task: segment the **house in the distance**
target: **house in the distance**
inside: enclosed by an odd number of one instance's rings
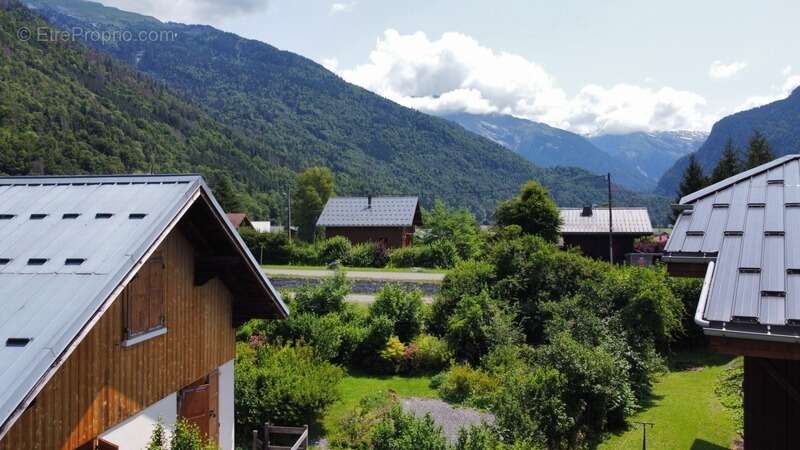
[[[379,243],[389,248],[405,247],[411,245],[416,228],[422,226],[422,219],[418,197],[367,197],[337,197],[329,199],[317,222],[317,227],[324,227],[326,238],[337,236],[344,236],[354,244],[369,242]]]
[[[253,228],[253,225],[245,213],[226,213],[227,217],[236,230],[240,229],[242,227],[248,227]]]
[[[800,291],[800,155],[788,155],[725,180],[682,198],[679,203],[686,208],[678,219],[663,256],[672,275],[705,277],[695,316],[695,322],[702,327],[713,349],[728,355],[744,355],[744,448],[749,450],[774,449],[796,449],[800,444]]]
[[[225,450],[233,450],[235,326],[251,318],[278,319],[287,317],[288,310],[253,258],[200,176],[114,176],[106,177],[76,177],[0,178],[0,450],[144,449],[159,417],[169,426],[182,416]]]
[[[561,225],[560,232],[565,247],[578,247],[584,255],[594,258],[609,261],[609,209],[605,207],[587,207],[581,208],[560,208]],[[654,233],[647,208],[612,208],[611,215],[613,219],[613,230],[612,237],[614,261],[620,263],[625,260],[625,255],[634,252],[634,240]]]
[[[272,226],[271,221],[251,221],[251,225],[254,230],[259,233],[272,233]]]

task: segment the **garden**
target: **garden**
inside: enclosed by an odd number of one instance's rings
[[[703,343],[690,323],[700,287],[698,281],[669,278],[662,268],[621,267],[593,260],[557,247],[558,211],[546,191],[535,183],[528,183],[519,195],[499,205],[496,228],[481,233],[473,219],[439,206],[441,228],[429,242],[449,242],[456,256],[432,305],[423,304],[421,293],[387,284],[368,308],[347,303],[348,283],[343,274],[296,291],[290,303],[292,316],[286,321],[251,321],[239,329],[236,365],[237,442],[246,448],[250,431],[267,421],[284,425],[310,424],[331,449],[570,449],[593,448],[626,436],[633,419],[665,406],[653,400],[660,395],[670,399],[682,386],[668,387],[673,373],[668,365],[678,349],[690,349]],[[400,399],[406,397],[438,397],[453,405],[490,413],[495,421],[463,428],[457,438],[449,440],[431,416],[416,416],[403,409]],[[694,380],[713,395],[719,370],[711,370]],[[667,403],[661,421],[687,405]],[[727,409],[720,407],[721,424],[731,415]],[[735,382],[727,397],[736,399]]]

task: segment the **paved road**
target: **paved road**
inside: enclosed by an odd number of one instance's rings
[[[347,301],[353,303],[365,304],[368,305],[374,303],[376,298],[375,294],[349,294],[346,298]],[[433,296],[423,296],[422,298],[423,302],[429,304],[433,302]]]
[[[389,272],[375,271],[376,272],[362,271],[345,271],[348,280],[366,280],[412,282],[441,283],[444,278],[444,273]],[[333,276],[337,272],[329,270],[314,270],[283,268],[269,268],[264,269],[267,275],[276,277],[293,278],[311,278],[315,279]]]

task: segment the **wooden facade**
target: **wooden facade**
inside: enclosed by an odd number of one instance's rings
[[[166,296],[165,315],[166,333],[130,347],[123,347],[124,301],[126,292],[119,296],[40,392],[31,406],[12,427],[0,443],[0,450],[52,449],[73,450],[152,404],[210,374],[218,367],[235,357],[235,331],[233,327],[233,295],[217,277],[200,286],[195,286],[195,250],[184,234],[176,228],[159,247],[155,255],[164,259]]]
[[[609,241],[608,234],[568,234],[562,236],[565,247],[575,247],[580,249],[583,255],[596,259],[607,261],[609,260]],[[634,241],[641,236],[635,235],[613,234],[613,252],[615,262],[622,263],[625,259],[626,254],[634,252]]]
[[[333,227],[329,226],[325,228],[325,234],[326,238],[338,236],[342,236],[348,239],[354,244],[375,242],[383,245],[387,248],[398,248],[410,246],[412,244],[415,231],[415,227]]]

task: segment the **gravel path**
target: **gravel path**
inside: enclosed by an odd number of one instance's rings
[[[471,425],[478,425],[483,422],[490,424],[495,423],[495,417],[491,414],[468,408],[461,408],[455,407],[441,400],[435,399],[411,398],[405,398],[401,400],[404,410],[411,412],[420,418],[429,412],[436,423],[442,427],[446,436],[451,443],[455,443],[457,439],[459,430],[463,427]]]

